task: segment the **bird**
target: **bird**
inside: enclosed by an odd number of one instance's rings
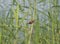
[[[33,24],[35,20],[32,20],[27,23],[29,24]]]

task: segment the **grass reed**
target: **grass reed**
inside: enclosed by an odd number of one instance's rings
[[[60,29],[59,31],[60,27],[60,23],[59,19],[60,15],[59,17],[60,12],[59,14],[60,10],[60,8],[59,10],[60,6],[58,5],[58,3],[59,5],[58,0],[53,0],[51,3],[51,0],[48,0],[48,2],[49,3],[45,3],[47,2],[47,0],[46,1],[44,0],[21,0],[22,4],[18,2],[20,1],[16,0],[12,0],[14,1],[11,0],[12,2],[11,8],[9,9],[7,15],[6,14],[6,10],[5,12],[6,9],[1,11],[3,11],[3,14],[0,15],[0,44],[59,44],[60,42],[59,43],[60,39],[59,41],[60,37]],[[51,6],[52,3],[53,6]],[[34,20],[33,22],[31,21]],[[45,8],[46,6],[47,8]],[[47,6],[48,4],[48,7]],[[22,33],[24,34],[21,34]]]

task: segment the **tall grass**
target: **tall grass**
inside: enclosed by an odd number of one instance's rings
[[[48,0],[48,2],[49,3],[45,3],[47,2],[47,0],[46,1],[44,0],[21,0],[22,4],[18,1],[20,0],[12,0],[14,1],[10,0],[12,1],[11,4],[13,5],[9,5],[12,7],[8,10],[7,16],[5,10],[3,10],[3,14],[0,15],[0,44],[59,44],[60,42],[59,43],[60,39],[60,29],[59,31],[60,27],[60,23],[59,19],[60,15],[59,17],[60,12],[59,14],[60,10],[59,11],[60,6],[58,4],[58,0],[52,0],[52,3],[51,0]],[[35,21],[30,24],[28,23],[30,22],[33,21]],[[46,5],[48,4],[48,6]],[[54,6],[51,6],[52,5]],[[45,8],[46,7],[48,8]]]

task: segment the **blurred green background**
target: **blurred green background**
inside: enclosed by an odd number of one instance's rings
[[[60,0],[0,0],[0,44],[60,44]]]

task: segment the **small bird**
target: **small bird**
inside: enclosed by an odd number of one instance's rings
[[[34,20],[32,20],[27,23],[30,24],[34,23]]]

